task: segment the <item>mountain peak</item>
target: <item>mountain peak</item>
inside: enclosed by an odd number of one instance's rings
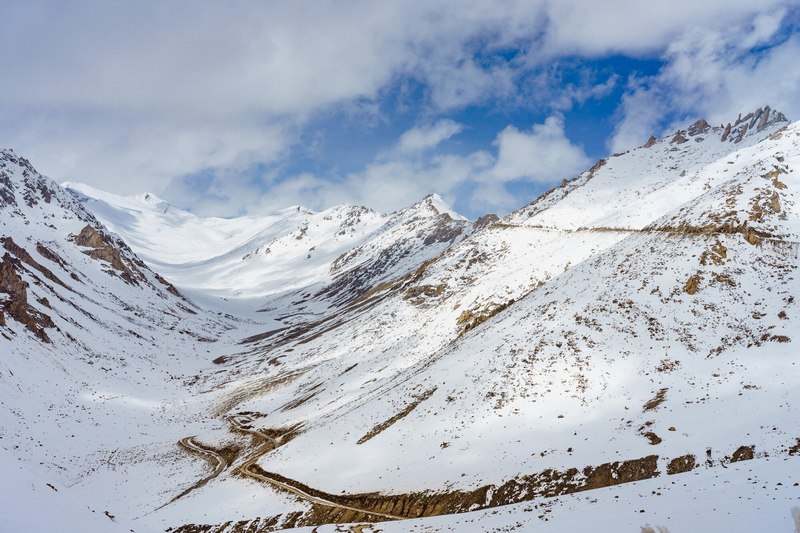
[[[724,143],[740,144],[744,139],[756,136],[762,136],[762,132],[769,129],[773,129],[789,123],[785,115],[767,105],[745,114],[740,113],[735,121],[717,126],[711,126],[707,120],[701,118],[685,128],[678,130],[659,139],[652,135],[642,147],[649,148],[662,141],[666,141],[671,145],[680,145],[692,140],[696,142],[701,142],[708,137],[715,137]]]
[[[458,213],[437,193],[430,193],[421,200],[408,208],[407,209],[418,211],[420,210],[433,211],[435,215],[446,215],[455,220],[464,221],[468,219]]]
[[[773,125],[789,122],[785,115],[779,111],[773,110],[768,105],[762,108],[760,107],[755,110],[744,115],[740,113],[734,123],[729,122],[724,126],[721,139],[722,142],[727,142],[739,143],[744,137],[756,134]]]

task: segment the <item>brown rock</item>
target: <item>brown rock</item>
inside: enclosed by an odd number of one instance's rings
[[[477,219],[473,224],[473,230],[476,231],[496,222],[499,221],[499,217],[495,214],[490,213],[482,216]]]
[[[696,122],[689,127],[687,131],[690,136],[694,136],[708,132],[711,128],[710,124],[706,120],[702,119]]]
[[[699,289],[700,278],[699,274],[695,274],[688,279],[684,287],[684,292],[690,295],[696,294]]]
[[[747,132],[749,127],[745,123],[739,131],[734,143],[737,144],[741,141]]]
[[[18,271],[21,265],[20,261],[12,257],[9,253],[5,254],[0,262],[0,291],[8,295],[8,299],[2,304],[6,313],[16,321],[22,324],[44,342],[51,342],[44,328],[51,328],[55,326],[50,316],[37,311],[28,303],[27,290],[28,284],[19,275]],[[5,318],[2,323],[5,324]]]
[[[736,462],[750,460],[754,459],[754,444],[749,446],[742,446],[737,449],[733,454],[729,462]]]
[[[677,131],[679,132],[676,132],[672,139],[671,138],[670,144],[682,144],[687,142],[688,140],[683,134],[681,131]]]
[[[766,106],[759,122],[757,126],[757,131],[760,131],[765,128],[768,122],[771,110],[769,106]]]
[[[725,142],[728,138],[730,134],[732,128],[730,122],[726,125],[721,140],[723,142]]]
[[[133,272],[123,261],[119,252],[108,238],[100,233],[90,225],[86,225],[81,231],[79,235],[74,238],[75,244],[92,249],[82,252],[93,259],[104,261],[110,264],[113,269],[121,272],[120,276],[127,282],[131,284],[138,284]],[[137,272],[141,278],[141,273]]]
[[[746,237],[747,242],[753,245],[759,245],[762,241],[761,237],[759,237],[753,229],[748,227]]]
[[[695,457],[692,453],[672,459],[667,466],[667,474],[671,475],[688,472],[695,468],[697,466]]]

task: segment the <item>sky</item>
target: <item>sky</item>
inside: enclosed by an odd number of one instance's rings
[[[558,0],[423,0],[169,1],[4,0],[0,5],[0,146],[16,150],[54,180],[80,182],[118,194],[152,193],[200,215],[230,216],[265,213],[298,204],[317,210],[348,202],[390,213],[435,192],[468,218],[489,212],[505,214],[585,169],[599,158],[644,144],[650,134],[664,135],[703,117],[717,125],[767,104],[794,119],[800,118],[800,7],[797,0],[673,0],[669,2]]]

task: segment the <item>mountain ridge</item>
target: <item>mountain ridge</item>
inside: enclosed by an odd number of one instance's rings
[[[560,515],[551,527],[569,523],[567,512],[592,514],[592,501],[614,493],[639,520],[638,505],[660,507],[656,493],[679,503],[690,488],[706,504],[743,517],[747,507],[728,507],[710,487],[725,477],[732,496],[750,497],[765,509],[791,505],[790,489],[757,495],[743,478],[757,476],[791,488],[790,466],[799,452],[795,334],[798,309],[800,123],[788,124],[781,114],[766,107],[720,129],[701,121],[639,148],[606,159],[506,217],[466,221],[433,195],[391,215],[336,207],[321,214],[299,212],[267,239],[257,229],[222,255],[259,270],[282,253],[281,270],[301,281],[255,297],[177,283],[174,289],[99,221],[111,214],[124,221],[130,210],[89,215],[90,199],[79,200],[37,174],[30,163],[4,150],[0,194],[7,269],[37,311],[50,315],[49,344],[12,319],[0,328],[12,355],[0,376],[3,446],[47,467],[94,509],[136,519],[136,527],[182,531],[270,531],[286,527],[421,517],[420,521],[383,524],[391,531],[412,527],[463,527],[470,519],[492,527],[550,527],[542,517]],[[141,196],[153,214],[180,217],[178,211]],[[335,243],[313,268],[302,269],[321,249],[319,243]],[[50,435],[74,435],[58,450]],[[53,385],[42,398],[36,385],[43,379]],[[764,523],[783,524],[781,517],[763,515]],[[126,279],[115,258],[132,271]],[[708,521],[697,507],[693,519]],[[635,497],[645,487],[655,495]],[[629,528],[643,525],[618,518]]]

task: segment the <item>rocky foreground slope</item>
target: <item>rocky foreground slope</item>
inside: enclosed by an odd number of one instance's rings
[[[69,294],[72,284],[60,284],[32,264],[45,264],[44,252],[8,251],[10,271],[30,286],[25,318],[8,320],[6,339],[15,354],[37,354],[38,366],[17,362],[18,382],[2,381],[3,390],[48,380],[59,391],[49,400],[13,393],[16,429],[3,434],[3,446],[76,485],[75,493],[132,520],[137,531],[153,527],[183,531],[270,531],[286,527],[332,523],[368,523],[394,530],[571,530],[577,514],[613,530],[656,531],[699,524],[791,528],[797,500],[800,445],[797,364],[798,296],[800,123],[789,124],[781,114],[765,107],[718,128],[702,121],[629,152],[614,155],[506,217],[470,224],[433,197],[388,217],[350,206],[315,214],[293,208],[247,234],[231,220],[226,231],[239,236],[222,255],[182,255],[134,228],[172,228],[200,234],[214,225],[151,199],[121,199],[76,186],[77,201],[7,152],[6,191],[12,191],[17,209],[3,206],[4,233],[24,250],[47,246],[64,264],[47,270],[57,279],[94,267],[83,292],[105,310],[86,309],[78,297],[71,305],[106,319],[97,325],[64,310],[52,313],[37,298]],[[114,349],[138,378],[126,382],[118,368],[85,370],[81,353],[106,355]],[[87,207],[122,235],[152,266],[167,265],[174,290],[86,212]],[[216,279],[246,279],[256,299],[236,299],[231,287],[201,280],[214,269]],[[52,433],[79,433],[82,450],[54,453]],[[43,187],[62,200],[21,205],[17,200]],[[272,277],[288,281],[296,268],[303,282],[277,290]],[[203,304],[200,308],[181,295],[182,279]],[[105,244],[131,272],[116,269]],[[224,313],[247,307],[248,320]],[[79,424],[102,428],[89,438]],[[53,344],[66,350],[55,363]],[[58,422],[77,411],[79,422]],[[213,302],[210,296],[224,293],[229,300]]]

